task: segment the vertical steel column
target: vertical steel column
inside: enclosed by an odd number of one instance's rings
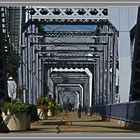
[[[20,54],[21,60],[20,61],[20,65],[21,71],[20,72],[21,80],[22,92],[20,96],[20,99],[23,103],[24,101],[24,99],[23,92],[24,87],[23,84],[24,86],[23,81],[23,77],[24,79],[23,74],[23,69],[24,65],[23,60],[23,49],[26,49],[21,47],[19,48],[21,49],[20,52],[21,50]],[[21,44],[20,43],[20,45],[21,45]]]
[[[28,103],[28,68],[27,55],[27,44],[25,44],[25,49],[24,53],[23,57],[24,55],[25,67],[25,71],[24,69],[25,77],[25,82],[24,80],[25,84],[25,90],[24,91],[25,95],[24,93],[25,97],[25,102]],[[25,40],[27,41],[27,37]],[[27,43],[27,42],[26,41],[26,43]]]
[[[105,47],[103,44],[101,47],[103,51],[102,54],[102,59],[103,57],[102,62],[102,105],[104,105],[105,101],[105,88],[104,87],[105,83],[105,79],[104,81],[105,77]],[[105,40],[105,38],[100,38],[100,42],[104,42]],[[105,26],[104,24],[102,31],[104,34],[105,32]]]
[[[21,72],[22,86],[22,96],[21,94],[22,98],[22,102],[26,103],[27,102],[26,99],[26,55],[25,57],[26,53],[25,55],[26,51],[26,47],[25,43],[26,45],[25,38],[25,34],[24,32],[21,36]]]
[[[93,93],[94,91],[93,96],[93,106],[97,105],[96,104],[96,100],[97,92],[97,80],[96,82],[97,79],[96,74],[96,70],[97,64],[94,64],[93,78],[94,87],[93,88]]]
[[[108,61],[107,60],[108,54],[107,53],[108,45],[105,45],[104,48],[104,102],[106,105],[108,101],[106,100],[108,100],[107,97],[107,86],[108,82],[107,73]],[[104,32],[107,33],[108,33],[108,25],[105,25],[104,28]],[[107,34],[108,35],[104,37],[104,42],[108,42],[108,39],[109,35]]]
[[[39,63],[38,60],[39,62],[38,53],[37,51],[36,53],[35,54],[35,70],[37,82],[39,80],[39,72],[38,63]],[[36,83],[36,89],[37,99],[39,96],[39,82]],[[36,47],[35,45],[36,49],[38,52],[38,47],[37,45]]]
[[[105,78],[106,70],[105,65],[106,53],[105,55],[106,51],[106,46],[103,46],[103,55],[102,53],[103,57],[103,60],[102,65],[103,69],[102,67],[103,70],[102,74],[103,72],[102,82],[103,86],[102,87],[102,98],[103,96],[102,102],[103,106],[106,102],[105,86],[106,80]]]
[[[21,42],[20,43],[21,47],[20,45],[21,52],[20,57],[21,55],[21,65],[20,63],[21,71],[21,76],[22,90],[22,96],[21,94],[22,98],[22,102],[26,103],[25,90],[25,76],[26,78],[25,71],[25,46],[26,48],[24,39],[25,37],[25,33],[22,33],[21,36]]]
[[[34,45],[31,45],[31,88],[32,86],[31,90],[32,102],[32,104],[34,104],[36,103],[36,96],[35,87],[37,80],[36,82],[35,73],[35,68],[34,70],[35,62],[35,56],[34,58],[35,49]],[[35,37],[32,37],[32,42],[34,43],[36,41]],[[33,32],[35,32],[35,29],[33,25]]]
[[[96,73],[96,77],[97,87],[96,102],[97,105],[101,104],[100,103],[100,62],[99,64],[100,60],[101,59],[97,59]]]
[[[110,77],[111,79],[110,70],[110,65],[111,57],[110,59],[111,55],[111,45],[112,41],[112,37],[111,35],[108,39],[107,53],[107,94],[106,92],[107,98],[107,104],[112,102],[110,102],[111,86],[111,80]],[[109,31],[110,31],[110,30],[109,29]]]
[[[28,51],[29,47],[28,49],[29,40],[28,35],[26,38],[22,38],[26,40],[24,41],[25,43],[26,48],[25,49],[25,77],[26,75],[25,81],[26,85],[25,90],[25,95],[26,97],[25,102],[28,103],[29,103],[29,73],[28,60],[29,59],[28,56]],[[28,14],[24,16],[26,16],[25,20],[28,21],[29,17],[29,13],[25,13]],[[28,32],[28,28],[26,31]]]
[[[33,104],[33,60],[32,62],[33,58],[33,45],[30,45],[30,103]],[[31,43],[34,42],[34,38],[31,38]],[[33,28],[31,31],[32,33]]]
[[[89,85],[88,83],[89,87],[88,85],[89,91],[89,105],[91,108],[92,104],[92,99],[93,101],[92,93],[93,83],[92,85],[93,79],[93,67],[91,65],[89,68],[85,68],[85,70],[89,77]]]
[[[36,104],[34,103],[36,103],[37,95],[37,90],[39,82],[39,79],[37,79],[36,70],[36,53],[38,53],[38,50],[36,50],[36,46],[32,45],[31,48],[31,54],[32,52],[31,57],[31,67],[32,65],[31,70],[32,78],[31,76],[32,81],[31,79],[32,85],[32,103]],[[36,45],[38,41],[38,37],[34,36],[32,38],[32,43],[36,43]],[[35,33],[38,31],[37,27],[33,25],[32,26],[32,32]]]
[[[41,76],[43,66],[42,68],[41,65],[41,59],[40,58],[39,63],[38,76],[39,74],[38,81],[38,94],[39,96],[42,95],[43,91],[42,87],[43,83],[43,80]]]
[[[46,73],[45,72],[45,65],[42,61],[41,66],[41,72],[40,70],[41,74],[40,72],[41,76],[40,78],[41,80],[41,91],[40,95],[43,95],[44,93],[44,78]],[[40,61],[42,60],[40,59],[39,59]]]
[[[32,51],[33,55],[32,64],[33,62],[33,68],[32,66],[33,70],[33,76],[32,80],[33,90],[33,104],[37,103],[36,102],[37,96],[36,86],[37,80],[36,75],[35,71],[36,73],[35,69],[35,65],[36,57],[35,59],[36,53],[35,54],[36,47],[35,46],[31,46],[33,47]],[[35,37],[35,41],[36,43],[36,39]]]
[[[102,89],[103,85],[103,67],[102,63],[103,59],[103,53],[100,53],[99,66],[99,71],[100,85],[100,90],[99,88],[100,92],[100,105],[102,105],[103,101],[102,103],[103,99],[103,87]]]
[[[25,88],[25,76],[26,78],[25,73],[25,46],[22,46],[21,44],[21,55],[20,53],[21,57],[21,65],[20,63],[21,71],[21,81],[22,89],[22,93],[21,97],[22,95],[21,99],[22,97],[22,102],[26,103],[24,102],[26,102],[25,91],[24,92]]]
[[[20,58],[20,65],[18,69],[18,85],[20,86],[20,90],[22,87],[22,92],[21,89],[19,94],[20,95],[18,95],[21,101],[23,102],[23,60],[22,56],[23,54],[21,46],[21,35],[22,37],[21,31],[22,25],[21,27],[22,23],[22,11],[20,7],[19,10],[19,25],[17,25],[14,27],[18,26],[17,27],[19,26],[19,40],[18,38],[19,42],[17,40],[17,43],[19,43],[18,46],[17,50]],[[18,91],[19,93],[19,88]],[[15,22],[17,22],[16,20]],[[14,28],[16,29],[18,28]]]
[[[95,66],[94,64],[94,107],[97,103],[97,62]]]
[[[113,63],[112,74],[112,103],[116,102],[115,101],[116,89],[116,68],[117,54],[117,37],[116,33],[114,33],[113,38],[113,61],[112,59]]]
[[[24,52],[24,56],[23,54],[25,64],[24,67],[23,76],[24,74],[24,85],[25,85],[24,89],[23,93],[24,91],[23,95],[24,93],[23,97],[24,95],[24,102],[26,102],[27,104],[28,100],[28,84],[27,80],[28,82],[27,78],[28,74],[27,63],[27,47],[26,45]]]
[[[38,97],[42,95],[43,93],[43,87],[42,89],[43,85],[42,80],[43,76],[41,75],[45,72],[43,72],[44,67],[44,63],[43,63],[41,58],[40,58],[39,54],[37,54],[38,58],[37,56],[37,69],[38,83]],[[40,46],[37,47],[37,48],[39,51],[40,53],[41,49]]]
[[[41,84],[41,64],[42,66],[41,62],[42,64],[41,59],[39,54],[41,51],[41,49],[38,42],[38,37],[36,37],[35,40],[36,45],[34,45],[34,51],[35,55],[34,53],[35,57],[35,71],[34,69],[35,73],[34,72],[35,76],[35,80],[36,79],[34,83],[35,89],[35,94],[34,92],[35,96],[35,101],[40,95],[41,97],[41,87],[42,89]],[[38,32],[37,26],[35,29],[35,32]]]
[[[32,98],[31,95],[31,49],[30,42],[31,44],[31,39],[32,38],[28,37],[28,41],[27,50],[27,56],[28,70],[28,103],[32,104],[30,103],[32,103],[31,98]]]
[[[113,42],[113,36],[111,40],[111,45],[110,50],[111,48],[110,52],[111,50],[110,63],[111,63],[110,66],[110,102],[111,104],[113,100],[112,96],[113,98],[113,45],[114,47]]]
[[[34,85],[34,92],[35,96],[34,94],[35,98],[34,96],[35,100],[36,102],[36,100],[39,96],[39,81],[40,83],[39,79],[40,81],[39,77],[39,73],[40,69],[38,67],[39,63],[38,65],[39,62],[38,55],[40,51],[39,49],[38,51],[38,48],[35,44],[34,47],[34,78],[35,76]],[[38,38],[36,36],[35,40],[36,38],[35,42],[37,43],[38,42]]]
[[[107,58],[107,49],[108,45],[106,45],[105,48],[104,52],[105,56],[103,57],[105,57],[104,64],[104,92],[105,104],[107,104],[107,86],[108,82],[107,79],[108,81],[107,76],[107,68],[108,64],[106,63],[108,63]]]

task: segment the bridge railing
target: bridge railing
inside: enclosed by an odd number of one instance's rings
[[[140,101],[134,101],[132,102],[126,103],[110,104],[102,106],[96,106],[91,108],[91,114],[101,115],[102,116],[116,119],[121,120],[127,121],[130,122],[140,123]]]

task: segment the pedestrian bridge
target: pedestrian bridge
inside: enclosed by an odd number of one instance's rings
[[[39,7],[34,6],[30,7],[25,7],[19,8],[1,7],[0,9],[1,41],[2,50],[0,53],[0,76],[1,84],[0,90],[1,94],[0,99],[1,103],[5,102],[8,95],[12,98],[18,97],[23,103],[36,104],[38,98],[43,95],[51,95],[58,104],[64,105],[68,99],[74,106],[74,110],[76,110],[80,102],[83,109],[90,116],[85,116],[86,122],[81,118],[81,122],[75,120],[74,122],[76,114],[70,115],[70,119],[72,119],[72,126],[62,126],[62,131],[72,130],[69,131],[85,131],[82,125],[88,125],[87,130],[96,131],[97,127],[102,129],[98,131],[130,131],[128,130],[122,130],[122,128],[115,128],[115,126],[108,126],[109,122],[105,122],[105,127],[99,119],[99,123],[93,116],[91,122],[90,121],[92,115],[100,116],[105,119],[115,119],[127,124],[140,124],[140,92],[139,94],[140,88],[139,84],[140,80],[140,73],[139,61],[140,59],[139,52],[140,20],[140,11],[138,7],[68,7],[53,6]],[[8,91],[7,82],[11,80],[7,76],[12,76],[18,87],[16,92],[10,93]],[[39,123],[36,123],[31,126],[36,129],[37,125],[45,132],[44,126]],[[47,119],[46,122],[40,122],[43,123],[49,123]],[[78,126],[80,130],[76,130]],[[14,18],[14,25],[12,24]]]

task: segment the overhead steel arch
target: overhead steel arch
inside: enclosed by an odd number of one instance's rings
[[[79,94],[79,100],[77,101],[79,105],[79,102],[81,102],[82,107],[84,105],[83,101],[84,101],[83,97],[84,99],[84,92],[83,88],[81,84],[57,84],[56,87],[58,94],[60,93],[58,92],[63,90],[61,88],[67,88],[70,90],[68,91],[75,91],[76,94]],[[76,91],[79,91],[79,93],[76,93]],[[62,87],[60,88],[58,87]]]

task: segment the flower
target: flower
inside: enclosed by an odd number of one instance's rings
[[[41,109],[47,110],[48,108],[48,100],[46,96],[40,96],[37,100],[37,107],[39,108],[43,108]]]

